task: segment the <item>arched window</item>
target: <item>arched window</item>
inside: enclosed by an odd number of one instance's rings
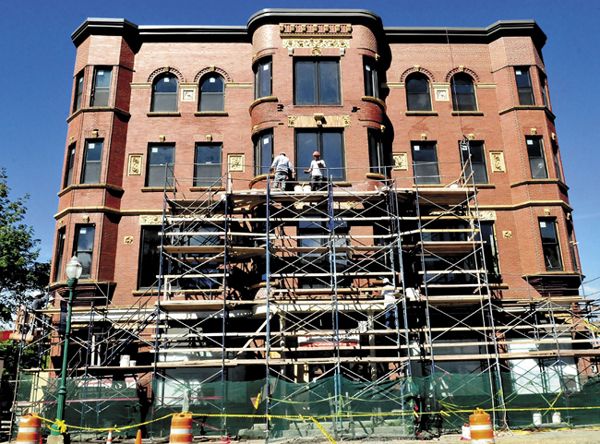
[[[477,105],[473,80],[467,73],[458,73],[451,78],[451,89],[453,104],[453,111],[477,111]]]
[[[224,111],[224,82],[221,76],[215,75],[210,75],[202,78],[200,85],[200,94],[199,111],[203,112],[210,111]]]
[[[158,112],[162,112],[177,111],[178,103],[178,81],[176,76],[172,74],[166,74],[159,77],[155,82],[153,87],[153,91],[151,111]]]
[[[407,111],[431,111],[431,101],[429,81],[427,77],[420,73],[413,73],[408,78],[406,82],[407,106]]]

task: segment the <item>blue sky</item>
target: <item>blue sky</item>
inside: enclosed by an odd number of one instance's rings
[[[27,222],[41,241],[41,260],[51,259],[57,207],[63,162],[75,56],[76,52],[70,34],[88,17],[124,18],[139,25],[245,25],[250,16],[261,9],[291,7],[368,9],[380,15],[385,26],[486,27],[499,20],[534,19],[549,37],[543,51],[566,179],[569,186],[577,239],[584,272],[590,281],[600,275],[600,262],[596,257],[596,249],[600,242],[600,185],[599,156],[596,150],[600,94],[597,79],[600,68],[600,36],[598,28],[600,0],[518,0],[463,2],[423,0],[417,2],[336,0],[324,1],[307,0],[295,3],[278,1],[232,0],[224,2],[180,0],[176,2],[149,0],[133,2],[128,0],[92,2],[77,0],[23,0],[3,3],[0,21],[0,77],[3,87],[0,96],[0,165],[7,168],[12,199],[29,193]],[[587,294],[600,291],[600,279],[587,286]]]

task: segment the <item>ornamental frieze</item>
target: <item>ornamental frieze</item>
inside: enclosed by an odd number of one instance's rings
[[[291,49],[300,48],[318,49],[329,48],[339,48],[346,49],[350,47],[350,40],[346,39],[283,39],[282,42],[284,48],[293,48]]]

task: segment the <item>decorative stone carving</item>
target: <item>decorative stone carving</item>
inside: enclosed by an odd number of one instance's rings
[[[294,127],[298,116],[288,116],[288,127]]]
[[[503,152],[498,151],[500,152],[490,152],[490,158],[491,162],[492,172],[506,172],[506,170]]]
[[[393,157],[394,165],[393,170],[395,171],[408,170],[408,164],[407,155],[406,151],[401,153],[393,153]]]
[[[351,127],[351,115],[333,116],[329,116],[323,115],[322,117],[319,115],[317,120],[314,114],[313,116],[287,116],[288,122],[288,127],[305,128],[312,128],[319,127],[328,128]]]
[[[306,34],[321,35],[350,35],[352,31],[352,24],[304,24],[284,23],[280,23],[279,26],[280,33],[282,37],[286,36]]]
[[[228,154],[228,172],[244,172],[245,160],[245,154]]]
[[[132,244],[134,239],[133,236],[125,236],[124,239],[124,244]]]
[[[131,176],[140,176],[142,173],[142,163],[143,155],[139,154],[132,154],[129,156],[128,169],[128,175]]]
[[[184,102],[194,102],[195,100],[195,89],[187,89],[187,88],[181,90],[181,101]]]
[[[140,215],[139,218],[139,224],[142,225],[162,225],[162,216],[160,215]]]
[[[435,100],[438,101],[449,101],[449,90],[446,88],[434,88],[435,96]]]
[[[478,215],[480,221],[495,221],[497,217],[496,215],[496,211],[494,210],[481,210],[483,211],[479,211]]]
[[[319,49],[326,48],[350,48],[350,40],[346,39],[283,39],[282,42],[284,48],[308,48],[312,49],[319,48]]]
[[[503,233],[503,238],[509,239],[512,238],[512,231],[508,230],[509,231],[505,231],[501,232]]]

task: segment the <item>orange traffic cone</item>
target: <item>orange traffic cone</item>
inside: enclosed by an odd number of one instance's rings
[[[141,429],[138,429],[137,435],[136,437],[135,444],[142,444],[142,433]]]
[[[472,444],[495,444],[494,434],[491,423],[490,415],[486,413],[481,409],[477,409],[474,414],[469,416],[470,423],[471,441]]]
[[[112,436],[113,430],[109,430],[109,432],[107,438],[106,444],[112,444]]]

